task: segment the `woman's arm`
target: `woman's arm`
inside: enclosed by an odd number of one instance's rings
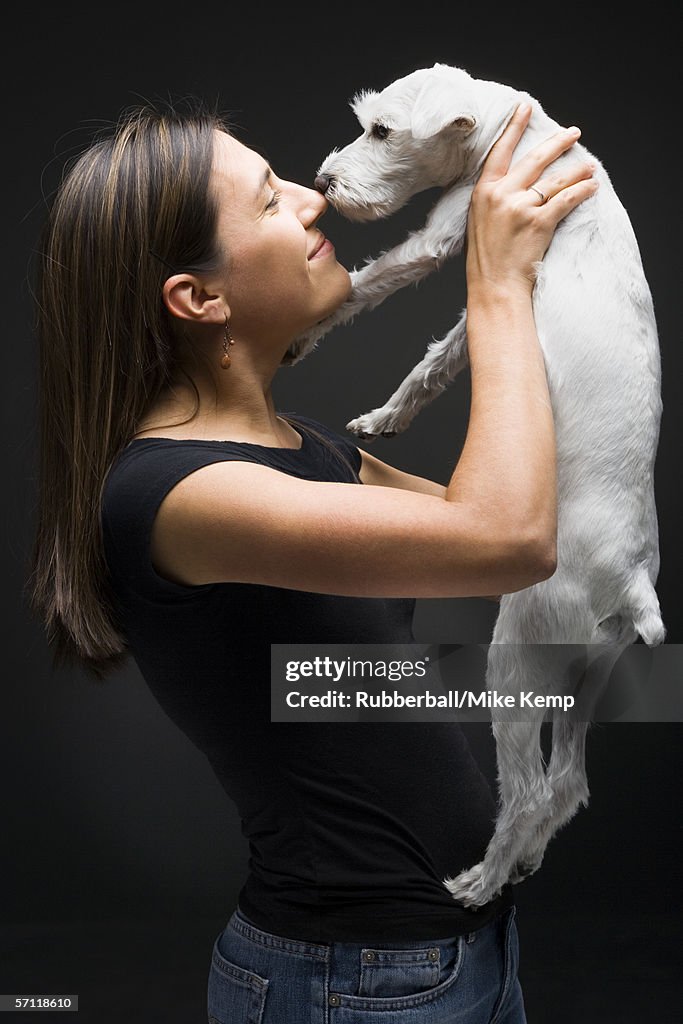
[[[440,484],[430,479],[405,472],[380,460],[359,448],[361,455],[361,468],[359,474],[362,484],[392,487],[433,495],[445,498],[447,489],[445,485]],[[491,595],[478,595],[484,599],[496,602],[500,601],[501,594]]]
[[[174,486],[159,507],[152,533],[151,558],[159,574],[186,585],[233,581],[330,594],[367,597],[423,597],[474,596],[523,589],[554,572],[545,538],[540,539],[536,526],[500,509],[485,515],[458,501],[391,487],[303,480],[258,464],[234,461],[215,463],[196,470]]]
[[[472,393],[467,437],[445,494],[388,486],[306,481],[258,464],[221,462],[197,470],[177,484],[162,502],[152,532],[152,558],[160,574],[187,584],[234,581],[316,592],[369,597],[439,597],[480,596],[517,591],[550,576],[555,570],[556,516],[555,438],[543,358],[535,329],[531,300],[535,265],[543,256],[558,222],[593,191],[588,167],[567,172],[575,177],[554,183],[553,198],[539,209],[527,189],[543,170],[577,139],[563,132],[533,149],[508,172],[511,156],[530,115],[519,111],[491,153],[473,195],[468,232],[468,342]]]
[[[552,417],[548,420],[545,376],[528,353],[538,349],[529,301],[513,290],[501,294],[476,317],[473,345],[497,345],[496,375],[485,375],[486,360],[473,361],[470,421],[462,453],[444,496],[375,483],[361,486],[303,480],[261,465],[239,462],[220,462],[201,468],[180,481],[161,503],[152,535],[152,558],[158,571],[176,582],[188,584],[234,581],[316,592],[368,597],[461,597],[513,592],[546,578],[554,572],[554,532],[548,511],[554,499]],[[536,439],[539,432],[550,429],[551,441]],[[476,401],[479,387],[487,391]]]
[[[445,497],[447,488],[443,485],[429,479],[402,471],[380,460],[359,448],[362,461],[359,476],[364,484],[394,487],[424,493],[432,494],[441,497]],[[501,595],[490,595],[478,595],[487,600],[499,602]]]
[[[447,487],[429,479],[402,471],[378,459],[374,456],[359,448],[362,460],[359,475],[363,484],[398,488],[445,498]]]

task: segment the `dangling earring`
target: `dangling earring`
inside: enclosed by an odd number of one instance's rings
[[[223,346],[223,354],[221,358],[221,367],[224,369],[228,369],[231,364],[231,359],[228,347],[234,345],[234,341],[231,334],[229,321],[226,313],[225,320]]]

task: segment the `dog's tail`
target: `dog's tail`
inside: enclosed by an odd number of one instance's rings
[[[663,622],[658,597],[646,568],[642,565],[627,591],[622,611],[631,621],[635,629],[642,638],[645,644],[651,647],[659,645],[664,641],[666,634],[666,629]]]

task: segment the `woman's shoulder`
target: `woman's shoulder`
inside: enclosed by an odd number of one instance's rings
[[[121,450],[113,460],[107,473],[101,493],[100,512],[104,553],[111,580],[118,595],[142,594],[151,601],[198,593],[209,588],[188,588],[161,577],[152,566],[150,551],[151,530],[159,507],[171,489],[190,472],[222,457],[194,444],[180,444],[167,438],[146,438],[132,441]]]
[[[280,414],[296,428],[301,426],[302,444],[300,448],[271,448],[257,444],[227,440],[186,439],[156,436],[134,438],[125,445],[112,461],[106,477],[103,493],[103,505],[107,508],[121,505],[128,506],[132,499],[136,505],[142,500],[157,498],[192,470],[221,460],[239,460],[272,464],[274,468],[280,468],[280,462],[295,471],[297,467],[316,460],[322,449],[329,452],[330,447],[349,461],[356,472],[360,469],[361,453],[355,445],[338,431],[313,417],[297,412],[288,412]]]
[[[193,472],[213,463],[237,459],[259,461],[247,453],[228,451],[223,443],[192,440],[179,440],[163,437],[133,439],[113,459],[105,478],[100,501],[101,523],[105,556],[112,579],[126,592],[138,590],[155,599],[159,596],[193,593],[209,588],[188,588],[160,577],[152,566],[150,552],[151,532],[157,512],[164,499],[177,483]]]
[[[360,453],[333,429],[311,417],[292,413],[291,418],[294,429],[300,428],[302,443],[301,448],[272,448],[244,442],[157,437],[135,438],[124,446],[112,461],[105,478],[101,499],[101,520],[107,561],[116,578],[132,580],[156,594],[160,588],[169,589],[151,568],[150,553],[152,527],[161,504],[176,484],[197,470],[218,462],[248,462],[264,465],[285,474],[309,480],[359,482],[357,472],[360,467]]]
[[[300,448],[272,448],[256,444],[226,440],[183,439],[158,436],[135,438],[127,443],[112,461],[106,476],[102,494],[103,516],[117,519],[133,516],[137,518],[146,511],[153,515],[166,493],[185,476],[197,469],[221,461],[244,461],[260,463],[298,475],[313,476],[322,470],[327,456],[334,452],[357,473],[360,468],[361,455],[358,449],[337,431],[314,418],[297,412],[281,414],[296,428],[301,426],[302,444]]]

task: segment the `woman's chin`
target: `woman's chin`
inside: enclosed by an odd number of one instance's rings
[[[339,264],[339,268],[344,271],[343,286],[336,290],[335,294],[331,296],[328,302],[317,311],[314,321],[303,327],[290,343],[281,360],[281,365],[290,365],[312,350],[318,337],[322,336],[326,332],[322,329],[325,321],[332,317],[350,296],[352,289],[351,279],[348,271]]]
[[[322,320],[336,312],[344,302],[348,300],[352,291],[352,282],[349,272],[340,264],[338,264],[339,269],[344,273],[340,275],[339,286],[330,300],[329,307]]]

